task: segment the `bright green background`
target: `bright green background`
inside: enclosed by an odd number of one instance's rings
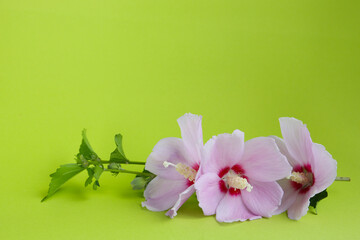
[[[279,1],[200,1],[102,0],[30,1],[0,0],[0,136],[1,156],[0,239],[220,239],[260,238],[281,239],[305,239],[317,234],[322,239],[355,239],[358,235],[359,213],[359,189],[360,83],[360,8],[359,1]],[[351,183],[336,182],[328,189],[330,196],[319,205],[317,216],[310,213],[297,222],[288,220],[286,214],[244,223],[218,224],[213,217],[204,217],[194,198],[184,205],[175,219],[141,208],[142,194],[131,190],[130,183],[132,176],[122,175],[115,178],[109,175],[103,176],[100,189],[96,191],[82,187],[87,174],[83,173],[65,185],[54,197],[41,204],[40,200],[46,193],[50,175],[60,164],[72,162],[81,140],[81,131],[85,126],[94,149],[105,159],[114,148],[113,135],[123,133],[125,151],[130,159],[145,161],[158,139],[181,135],[175,119],[187,112],[203,115],[204,142],[214,135],[239,129],[245,132],[246,140],[257,136],[280,135],[278,117],[294,116],[307,123],[314,141],[323,144],[338,162],[338,176],[352,176]]]

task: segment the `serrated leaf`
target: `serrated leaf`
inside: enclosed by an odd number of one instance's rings
[[[81,165],[73,163],[69,164],[61,165],[55,172],[50,175],[51,179],[49,186],[48,194],[41,200],[42,202],[49,198],[50,197],[66,182],[73,177],[85,169],[81,166]]]
[[[86,187],[90,184],[91,184],[94,177],[94,169],[92,168],[87,168],[88,173],[88,177],[85,182],[85,187]]]
[[[83,158],[87,160],[92,160],[97,158],[97,155],[92,148],[87,138],[86,131],[86,129],[85,128],[82,132],[82,141],[79,149],[79,153],[77,154],[77,158],[79,161],[83,161],[82,157]]]
[[[315,211],[316,214],[317,212],[317,208],[316,210],[317,204],[318,202],[323,199],[329,196],[328,195],[326,188],[325,190],[315,195],[311,198],[310,199],[310,207],[313,207]]]
[[[122,136],[121,134],[117,134],[116,136],[115,134],[115,142],[117,147],[116,148],[111,154],[110,157],[110,162],[123,163],[128,163],[129,161],[126,157],[123,149],[122,142]]]

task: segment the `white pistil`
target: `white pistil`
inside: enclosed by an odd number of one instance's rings
[[[309,180],[305,174],[306,173],[300,172],[292,172],[291,177],[290,175],[290,180],[297,183],[302,184],[308,183],[309,181]]]
[[[170,166],[176,167],[176,165],[172,163],[165,161],[163,162],[163,166],[166,168]]]
[[[190,181],[194,181],[196,176],[197,172],[196,170],[182,163],[175,164],[165,161],[164,160],[163,164],[165,168],[171,166],[175,167],[177,172],[178,172],[182,175],[187,179]]]
[[[240,189],[242,190],[246,188],[246,191],[251,192],[251,190],[254,188],[248,182],[246,178],[239,177],[236,173],[230,172],[226,175],[225,180],[229,187],[231,187],[235,189]]]

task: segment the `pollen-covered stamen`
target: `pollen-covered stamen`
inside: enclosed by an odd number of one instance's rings
[[[246,191],[251,192],[253,186],[251,186],[248,182],[246,178],[241,177],[237,174],[232,171],[230,171],[224,178],[225,181],[227,185],[231,188],[238,189],[242,190],[246,188]]]
[[[304,185],[309,182],[309,180],[304,172],[292,172],[292,174],[290,176],[290,180],[297,183]]]
[[[176,171],[178,172],[191,182],[194,181],[197,173],[197,171],[191,167],[187,166],[186,164],[180,163],[176,164],[176,165],[172,163],[165,161],[164,160],[163,164],[165,168],[171,166],[175,167]]]

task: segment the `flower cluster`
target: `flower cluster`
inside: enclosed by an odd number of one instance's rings
[[[216,219],[220,222],[227,222],[251,220],[274,215],[287,211],[288,218],[297,220],[306,214],[310,205],[316,211],[316,203],[327,196],[326,188],[330,186],[334,180],[351,181],[346,177],[342,178],[336,177],[337,163],[322,145],[313,143],[306,125],[294,118],[280,118],[280,125],[283,139],[275,136],[265,137],[258,137],[244,142],[244,132],[236,130],[231,134],[224,133],[213,137],[204,144],[202,133],[202,117],[191,114],[186,114],[178,119],[182,138],[166,138],[159,141],[148,158],[146,162],[129,160],[126,156],[122,144],[123,138],[121,134],[116,134],[114,139],[116,147],[108,160],[101,159],[91,146],[84,129],[82,133],[82,139],[78,154],[75,159],[76,163],[63,164],[50,175],[51,179],[47,195],[41,201],[47,200],[57,192],[63,184],[82,172],[86,172],[88,176],[85,182],[85,187],[91,185],[94,190],[100,188],[100,177],[107,172],[115,176],[120,173],[137,175],[131,183],[134,190],[145,189],[144,194],[146,200],[141,205],[152,211],[163,211],[167,210],[166,215],[172,218],[176,216],[179,209],[195,192],[200,206],[203,211],[204,215],[216,215]],[[140,165],[145,165],[144,171],[139,172],[123,168],[129,164]]]
[[[157,175],[146,187],[144,194],[146,201],[141,204],[151,211],[163,211],[168,210],[166,214],[171,218],[176,216],[178,210],[187,199],[195,192],[204,215],[216,215],[217,221],[222,222],[244,221],[267,217],[287,211],[289,218],[297,220],[307,213],[311,197],[325,190],[336,179],[336,162],[323,146],[312,142],[308,129],[301,121],[293,118],[281,118],[280,123],[283,139],[274,136],[268,137],[258,137],[244,142],[244,132],[236,130],[231,134],[224,133],[212,138],[203,144],[201,116],[186,114],[178,119],[182,138],[166,138],[159,141],[146,161],[145,169]]]

